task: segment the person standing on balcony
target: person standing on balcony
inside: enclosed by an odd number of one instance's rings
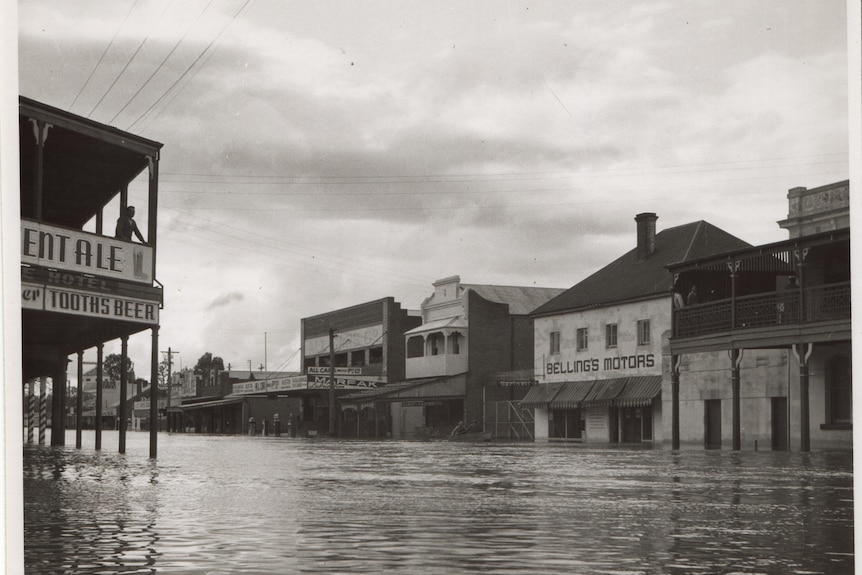
[[[798,320],[798,293],[799,287],[796,276],[790,276],[786,285],[782,296],[783,302],[783,320],[789,322],[794,322]]]
[[[687,306],[696,305],[698,302],[698,297],[696,285],[692,285],[692,286],[687,296]]]
[[[679,292],[676,287],[672,288],[673,308],[676,309],[680,309],[684,307],[684,301],[683,297]]]
[[[131,242],[133,233],[138,238],[141,243],[147,245],[134,219],[135,211],[135,206],[127,206],[124,213],[118,218],[116,228],[115,236],[116,238]]]

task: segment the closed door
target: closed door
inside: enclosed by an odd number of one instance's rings
[[[771,447],[773,451],[787,451],[789,447],[788,440],[787,397],[771,397],[772,444]]]
[[[721,425],[721,400],[705,400],[705,445],[706,449],[720,449],[722,440]]]
[[[623,436],[622,441],[625,443],[638,443],[642,441],[642,417],[640,408],[625,408],[621,410],[623,419],[622,428],[622,432]]]

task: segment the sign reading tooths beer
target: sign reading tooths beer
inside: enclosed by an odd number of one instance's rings
[[[106,318],[155,325],[159,323],[159,304],[156,302],[131,298],[54,287],[46,285],[21,282],[22,308],[84,316]]]
[[[26,220],[21,220],[21,262],[28,264],[148,284],[153,283],[153,251],[151,247],[91,233],[48,225],[43,223]]]

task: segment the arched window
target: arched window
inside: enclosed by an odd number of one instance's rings
[[[448,335],[448,353],[452,355],[459,355],[461,351],[463,336],[460,332],[455,331]]]
[[[422,336],[413,336],[408,339],[407,344],[407,357],[409,358],[424,357],[424,340]]]
[[[444,354],[445,338],[441,332],[436,332],[428,335],[427,346],[428,346],[427,355],[434,356]]]

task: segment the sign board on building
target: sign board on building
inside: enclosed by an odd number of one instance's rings
[[[92,317],[120,320],[151,325],[159,325],[159,303],[147,300],[104,294],[31,283],[22,282],[21,287],[22,308]]]
[[[336,375],[362,375],[362,367],[335,367],[334,371]],[[307,367],[307,373],[310,375],[329,375],[331,368],[327,367],[312,367]]]
[[[282,391],[301,390],[308,388],[308,377],[304,376],[296,376],[244,382],[233,384],[232,391],[235,394],[262,393],[270,393]]]
[[[377,388],[380,382],[375,380],[365,380],[350,378],[336,377],[334,382],[337,389],[370,389]],[[327,376],[309,376],[308,389],[328,389],[330,386],[330,378]]]
[[[423,400],[410,400],[408,401],[402,401],[401,404],[402,407],[424,407],[443,406],[443,401]]]
[[[133,403],[133,409],[137,411],[140,410],[144,411],[150,409],[150,402],[149,398],[144,400],[140,400]],[[158,398],[157,403],[157,409],[162,410],[167,407],[167,398]]]
[[[21,220],[21,263],[29,264],[146,284],[153,284],[153,249],[147,245],[137,244],[86,232],[53,226],[29,220]]]
[[[340,353],[355,350],[359,350],[382,344],[381,342],[385,333],[383,325],[379,324],[360,328],[339,330],[337,335],[338,339],[337,347]],[[304,353],[306,357],[324,355],[329,348],[329,338],[327,336],[305,338]]]

